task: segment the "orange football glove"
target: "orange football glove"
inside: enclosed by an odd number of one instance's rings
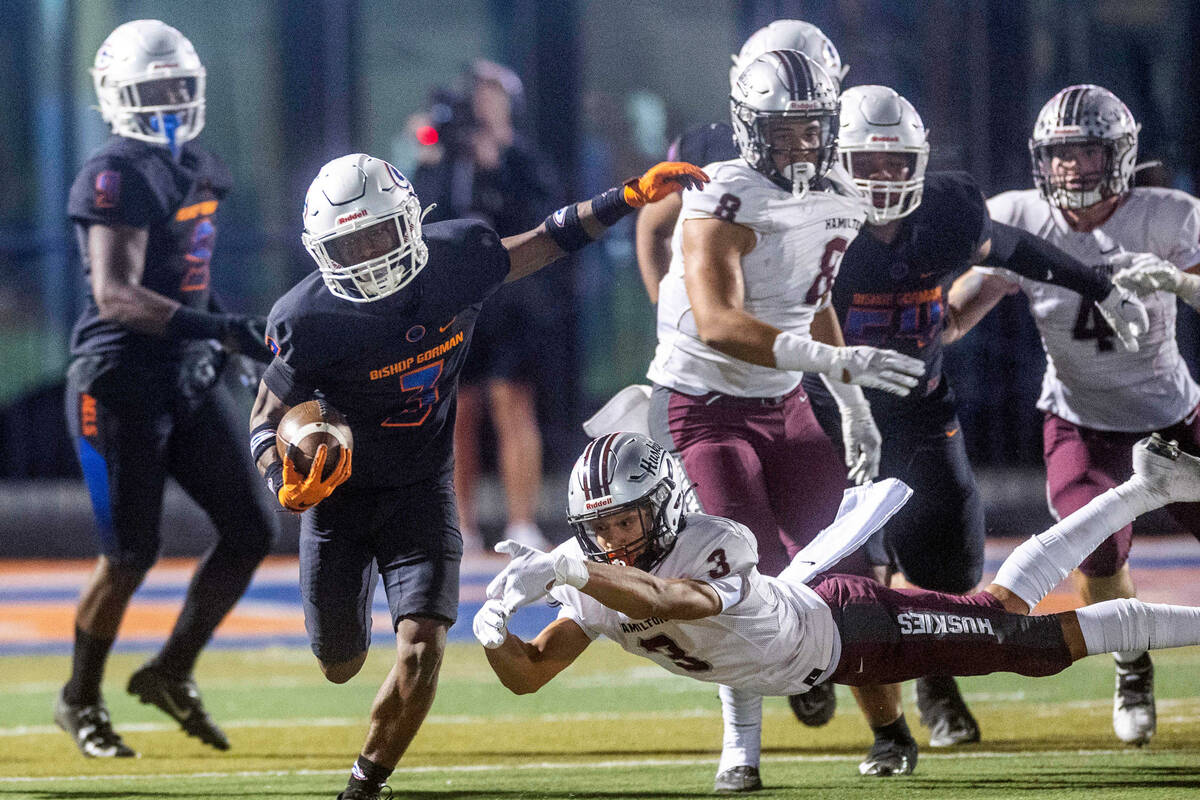
[[[286,454],[283,460],[283,484],[278,491],[278,498],[281,505],[293,511],[303,511],[314,506],[331,494],[334,489],[351,476],[351,450],[343,448],[339,462],[327,480],[320,479],[328,452],[326,445],[322,444],[318,448],[311,467],[307,476],[301,476],[296,469],[292,459]]]
[[[631,179],[624,183],[623,198],[630,207],[639,208],[649,203],[657,202],[672,193],[689,188],[699,188],[710,179],[700,168],[685,162],[661,162],[652,167],[640,177]]]

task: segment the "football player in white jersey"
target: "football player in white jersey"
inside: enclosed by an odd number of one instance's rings
[[[1113,283],[1142,293],[1151,325],[1134,353],[1114,345],[1112,332],[1091,304],[1058,287],[998,270],[974,268],[955,283],[948,297],[952,320],[945,338],[949,342],[971,328],[1004,294],[1024,290],[1045,347],[1047,366],[1038,408],[1045,412],[1044,441],[1048,499],[1055,518],[1063,518],[1130,475],[1129,445],[1150,431],[1160,431],[1190,452],[1200,452],[1200,427],[1195,418],[1200,391],[1180,355],[1175,338],[1176,292],[1193,305],[1200,304],[1188,287],[1200,283],[1194,273],[1200,266],[1200,200],[1178,190],[1132,187],[1139,127],[1125,105],[1109,91],[1096,85],[1077,85],[1061,90],[1040,111],[1029,143],[1036,189],[1003,193],[988,201],[992,218],[1037,234],[1082,261],[1116,273]],[[1143,648],[1115,651],[1117,682],[1112,723],[1119,740],[1144,745],[1156,732],[1152,663]],[[1075,581],[1085,603],[1136,596],[1127,563],[1132,533],[1125,525],[1083,562]],[[1176,505],[1169,510],[1189,530],[1200,536],[1200,507]]]
[[[1139,443],[1132,452],[1136,475],[1014,550],[985,590],[968,596],[889,588],[865,577],[822,573],[869,537],[904,503],[911,491],[895,478],[848,490],[835,522],[775,579],[756,570],[755,538],[744,526],[726,518],[684,513],[678,463],[660,445],[638,433],[613,433],[590,442],[569,477],[568,517],[576,536],[548,554],[507,540],[495,548],[513,559],[487,587],[488,599],[474,618],[473,630],[502,684],[517,694],[536,692],[602,635],[676,673],[755,695],[792,695],[826,682],[851,684],[896,682],[930,674],[974,675],[1006,670],[1032,676],[1052,675],[1083,656],[1119,649],[1184,646],[1200,643],[1200,609],[1120,599],[1059,614],[1029,617],[1028,612],[1114,528],[1169,502],[1200,499],[1200,461],[1155,436]],[[548,594],[560,605],[559,616],[528,643],[507,632],[508,619],[515,610]]]

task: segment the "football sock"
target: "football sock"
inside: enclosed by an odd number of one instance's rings
[[[1140,514],[1157,507],[1160,503],[1142,488],[1142,481],[1137,476],[1129,481],[1105,492],[1043,533],[1034,536],[1016,548],[1001,565],[993,582],[1010,590],[1028,604],[1031,610],[1099,545],[1114,532],[1129,524]]]
[[[374,762],[360,754],[352,767],[351,774],[347,784],[347,789],[356,789],[368,793],[377,793],[393,772],[393,768],[388,768]]]
[[[1159,649],[1200,644],[1200,608],[1184,606],[1144,603],[1136,599],[1122,598],[1086,606],[1075,611],[1089,656],[1101,653]]]
[[[871,727],[877,741],[889,741],[907,744],[915,742],[903,713],[894,721],[886,725]]]
[[[75,642],[72,659],[72,673],[63,690],[63,696],[67,703],[74,705],[91,705],[99,702],[101,697],[100,688],[107,658],[115,639],[95,637],[76,626],[75,631]]]
[[[721,700],[724,729],[722,752],[718,768],[718,774],[736,766],[748,765],[758,767],[760,760],[762,720],[762,696],[756,693],[719,685],[719,695]]]
[[[1113,653],[1114,660],[1121,666],[1127,666],[1139,660],[1142,656],[1146,654],[1146,650],[1142,649],[1141,650],[1123,651]]]
[[[154,663],[166,673],[182,678],[190,675],[200,652],[208,642],[217,626],[242,595],[261,559],[253,556],[247,548],[234,545],[229,537],[222,537],[200,564],[191,582],[183,608],[171,634]]]

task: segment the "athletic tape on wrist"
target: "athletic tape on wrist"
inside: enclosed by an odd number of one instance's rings
[[[624,200],[624,184],[610,189],[592,198],[591,203],[592,212],[596,220],[606,227],[610,227],[635,209]]]
[[[262,454],[276,447],[277,436],[276,430],[271,422],[265,422],[254,428],[250,435],[250,448],[253,460],[256,464]]]

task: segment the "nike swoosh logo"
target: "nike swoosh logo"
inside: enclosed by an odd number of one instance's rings
[[[959,433],[959,429],[957,428],[945,432],[946,438],[951,438]]]
[[[453,324],[456,319],[456,316],[443,326],[439,326],[439,333],[443,333]]]
[[[860,657],[860,661],[857,672],[859,673],[863,673],[864,671],[864,662],[863,658]]]
[[[1112,247],[1106,250],[1101,248],[1100,253],[1102,255],[1107,255],[1118,251],[1121,247],[1117,244],[1114,244]]]
[[[176,704],[171,696],[166,691],[161,692],[163,704],[168,707],[169,712],[182,723],[187,721],[192,716],[192,709],[185,710]]]

